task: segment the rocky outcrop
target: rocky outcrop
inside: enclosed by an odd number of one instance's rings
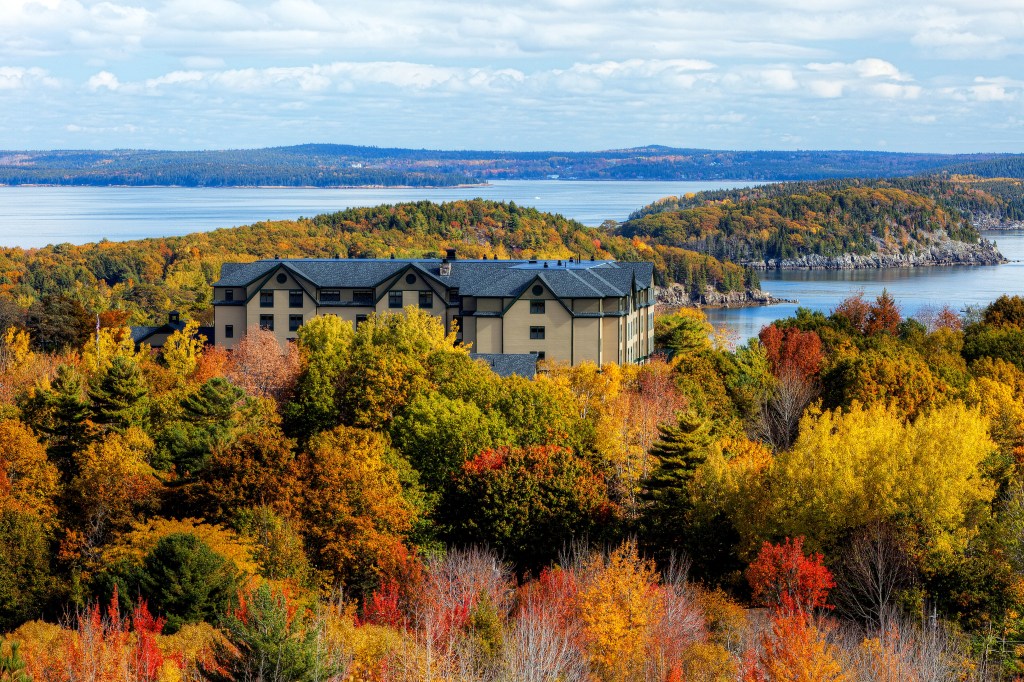
[[[746,261],[741,264],[760,270],[783,269],[863,269],[952,265],[994,265],[1008,262],[991,242],[983,239],[976,244],[950,240],[941,241],[912,251],[900,252],[878,252],[862,255],[848,253],[837,256],[805,255],[791,259],[769,259],[762,261]]]
[[[686,286],[678,284],[673,284],[667,287],[656,287],[656,300],[657,304],[672,308],[683,307],[701,307],[724,308],[757,306],[793,302],[788,300],[776,298],[770,294],[759,289],[749,289],[741,291],[722,293],[709,286],[699,297],[694,297]]]
[[[1024,221],[1008,219],[1004,217],[986,213],[971,213],[970,218],[974,226],[979,230],[993,231],[1006,230],[1024,230]]]

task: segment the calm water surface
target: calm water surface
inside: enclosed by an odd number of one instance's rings
[[[261,220],[290,219],[356,207],[417,200],[444,201],[477,197],[510,201],[566,216],[596,227],[606,219],[623,220],[633,211],[663,196],[757,184],[745,182],[548,181],[497,181],[486,187],[431,189],[96,188],[0,187],[0,246],[36,247],[52,243],[86,243],[102,239],[123,240],[172,235],[247,224]],[[845,271],[777,271],[763,274],[763,288],[780,298],[797,299],[802,306],[827,312],[848,296],[859,291],[872,298],[887,287],[909,316],[923,307],[949,305],[959,310],[972,305],[984,305],[1003,293],[1024,295],[1024,231],[990,233],[1011,264],[985,267],[948,267]],[[742,341],[773,320],[793,314],[797,305],[788,304],[765,307],[707,311],[712,323],[733,329]]]
[[[116,241],[183,234],[248,224],[263,220],[293,219],[352,208],[420,200],[443,201],[477,198],[511,201],[568,217],[594,227],[607,219],[624,220],[631,212],[659,198],[699,191],[764,184],[745,181],[687,182],[549,181],[495,181],[488,186],[434,189],[381,188],[361,189],[189,188],[0,187],[0,246],[36,247],[61,242],[80,244],[106,239]]]
[[[940,308],[946,304],[959,311],[969,306],[984,306],[1002,294],[1024,294],[1024,231],[986,232],[987,238],[996,242],[1000,250],[1011,263],[995,266],[928,267],[838,271],[773,271],[762,274],[762,288],[777,297],[798,300],[799,304],[783,304],[765,307],[711,310],[706,311],[713,325],[727,327],[738,333],[740,341],[756,335],[762,326],[794,313],[798,305],[827,313],[848,296],[861,292],[872,299],[887,289],[895,298],[906,316],[913,315],[925,307]]]

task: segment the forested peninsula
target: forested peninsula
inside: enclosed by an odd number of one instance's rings
[[[885,181],[838,180],[787,183],[666,198],[640,210],[618,228],[617,234],[658,244],[695,251],[755,269],[844,269],[936,265],[986,265],[1006,262],[994,245],[981,237],[965,211],[973,209],[1016,215],[1017,205],[992,195],[968,191],[963,185],[937,180],[915,178]]]
[[[61,244],[38,249],[0,248],[0,319],[16,315],[19,324],[27,325],[39,343],[58,343],[65,334],[86,338],[95,325],[92,310],[116,310],[130,324],[162,323],[168,310],[178,310],[185,316],[206,321],[210,314],[211,283],[218,279],[222,262],[276,257],[336,257],[349,258],[441,256],[447,248],[456,248],[460,258],[588,258],[654,262],[658,286],[678,285],[674,294],[676,304],[737,304],[771,302],[760,290],[755,271],[672,245],[614,235],[605,229],[587,227],[571,219],[508,203],[472,199],[438,204],[426,201],[354,209],[290,221],[276,221],[174,237],[80,245]]]

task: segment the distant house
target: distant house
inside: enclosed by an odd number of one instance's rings
[[[155,349],[162,348],[168,337],[174,333],[183,330],[187,324],[180,319],[179,311],[173,311],[168,314],[168,322],[159,326],[131,326],[131,337],[137,348],[145,342]],[[208,344],[214,344],[215,327],[200,326],[197,333],[206,337]]]
[[[632,262],[561,260],[461,260],[452,249],[444,259],[270,259],[247,263],[225,263],[214,287],[215,339],[218,346],[230,349],[253,327],[272,330],[282,344],[295,338],[302,323],[318,315],[334,314],[356,325],[373,313],[401,312],[411,305],[443,319],[447,330],[457,329],[458,338],[495,367],[517,367],[527,373],[523,360],[494,360],[496,356],[528,356],[573,364],[585,362],[626,364],[644,362],[653,351],[654,307],[653,264]]]

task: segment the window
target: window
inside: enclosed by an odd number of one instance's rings
[[[301,315],[293,314],[289,316],[289,332],[296,332],[303,323],[303,316]]]
[[[416,281],[416,277],[415,275],[410,273],[406,276],[405,280],[407,284],[414,284]]]
[[[362,323],[367,321],[368,316],[364,314],[356,315],[355,322],[355,326],[358,327]]]
[[[538,360],[544,360],[547,354],[543,351],[531,351],[531,353],[537,356]]]
[[[274,303],[274,290],[260,290],[260,307],[273,307]]]
[[[530,339],[545,339],[545,326],[530,326]]]
[[[422,309],[428,309],[433,307],[433,291],[420,291],[419,294],[419,307]]]
[[[229,339],[234,337],[233,329],[233,325],[225,325],[224,330],[224,334],[225,338],[229,338]]]
[[[224,301],[230,302],[234,300],[234,289],[227,289],[224,293]]]
[[[272,331],[274,330],[274,315],[260,315],[259,322],[260,328],[265,330]]]
[[[276,277],[277,282],[282,284],[286,282],[287,280],[287,275],[284,273],[279,273]]]
[[[449,303],[452,305],[459,305],[461,302],[461,297],[458,289],[449,289],[448,294]]]
[[[540,285],[534,285],[531,290],[533,294],[533,295],[538,296],[543,294],[544,290],[544,288]]]
[[[299,308],[303,307],[303,293],[301,289],[299,290],[289,290],[289,307],[294,308]]]
[[[321,289],[320,298],[321,303],[335,303],[340,302],[341,298],[340,294],[340,290],[334,289],[327,289],[322,291]]]
[[[545,314],[545,300],[531,300],[530,303],[530,314]]]
[[[401,309],[403,306],[403,291],[389,291],[388,304],[389,308],[396,309]]]
[[[373,291],[367,290],[356,290],[353,294],[353,302],[357,305],[373,305]]]

